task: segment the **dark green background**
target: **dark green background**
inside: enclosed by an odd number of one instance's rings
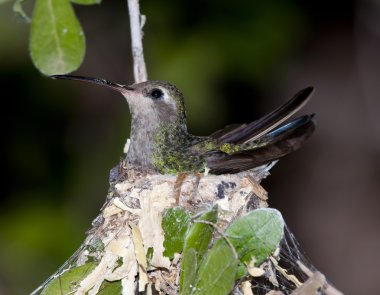
[[[380,240],[379,230],[380,164],[380,9],[377,1],[291,1],[141,0],[142,12],[147,15],[144,44],[147,65],[150,79],[170,80],[183,90],[187,99],[189,128],[193,133],[205,135],[227,124],[247,122],[255,119],[282,103],[301,88],[312,85],[317,89],[313,99],[304,112],[317,112],[317,132],[304,148],[280,161],[264,184],[270,195],[270,204],[282,212],[288,224],[317,268],[347,294],[375,294],[378,290],[376,278],[378,273]],[[2,189],[0,204],[0,294],[28,294],[60,266],[79,247],[107,194],[109,169],[118,162],[129,131],[129,112],[123,97],[106,89],[74,82],[50,80],[42,76],[33,66],[29,57],[27,40],[29,27],[14,15],[9,4],[0,6],[0,67],[2,143],[1,147]],[[126,1],[105,0],[100,6],[74,6],[84,29],[87,41],[87,51],[84,63],[76,74],[101,77],[121,83],[133,83]]]

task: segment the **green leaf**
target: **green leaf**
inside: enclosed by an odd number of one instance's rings
[[[76,17],[72,7],[68,0],[37,0],[34,8],[32,20],[30,42],[30,50],[32,59],[36,67],[45,75],[58,74],[65,74],[75,70],[79,67],[84,57],[85,49],[85,40],[83,32],[79,22]]]
[[[72,294],[76,289],[79,283],[89,274],[93,271],[97,264],[92,262],[90,262],[78,267],[69,270],[65,272],[61,275],[57,277],[46,286],[41,293],[41,295],[53,295]],[[106,294],[108,293],[103,293]]]
[[[281,214],[278,210],[269,208],[263,208],[261,209],[254,210],[232,223],[226,231],[225,233],[228,238],[234,247],[239,256],[239,260],[246,264],[250,263],[255,258],[255,266],[259,265],[268,258],[275,249],[276,249],[284,235],[284,222]]]
[[[191,227],[186,237],[183,250],[182,259],[180,281],[180,294],[186,295],[187,294],[191,294],[192,286],[194,286],[195,278],[196,271],[200,262],[208,248],[210,242],[214,231],[214,229],[212,225],[200,222],[195,222]],[[203,214],[198,220],[202,220],[207,221],[215,224],[217,220],[218,208],[214,207],[213,209]]]
[[[208,252],[201,264],[197,276],[197,280],[193,287],[194,291],[190,294],[199,295],[204,295],[208,294],[219,295],[224,295],[228,294],[232,291],[234,284],[239,260],[238,260],[233,251],[224,238],[219,238]]]
[[[244,277],[247,273],[247,269],[246,265],[242,264],[243,263],[238,263],[237,272],[236,271],[235,281],[236,281]]]
[[[214,227],[212,225],[200,222],[195,222],[190,229],[188,234],[187,234],[184,247],[184,251],[190,248],[194,248],[197,254],[197,259],[198,263],[199,263],[207,249],[212,237],[214,231]],[[211,222],[216,224],[218,211],[217,207],[214,207],[213,209],[203,214],[198,220],[203,221]]]
[[[194,248],[190,248],[183,252],[182,256],[182,260],[180,278],[180,292],[179,294],[183,295],[187,295],[192,293],[194,284],[196,279],[197,271],[197,254]]]
[[[227,295],[232,291],[235,280],[245,274],[245,267],[243,268],[241,262],[247,264],[254,260],[256,266],[260,265],[263,261],[267,259],[279,244],[283,236],[284,221],[279,211],[272,209],[265,208],[255,210],[233,222],[225,232],[225,237],[218,238],[201,263],[198,272],[192,277],[196,276],[196,280],[187,285],[190,291],[182,294],[201,295],[211,294],[220,295]],[[230,241],[231,245],[227,243],[226,238]],[[193,266],[196,264],[193,260]],[[231,247],[235,249],[235,253]]]
[[[101,2],[101,0],[70,0],[71,2],[76,4],[85,5],[100,4]]]
[[[180,208],[169,208],[163,213],[162,227],[164,231],[165,239],[163,244],[165,249],[163,253],[165,257],[173,258],[175,253],[180,253],[183,248],[185,235],[189,227],[190,221],[190,216],[184,209]]]
[[[154,251],[153,247],[149,247],[147,250],[146,256],[147,262],[148,267],[151,263],[152,258],[153,258]]]
[[[115,295],[122,294],[122,288],[121,281],[113,281],[115,282],[104,281],[101,286],[97,295]]]

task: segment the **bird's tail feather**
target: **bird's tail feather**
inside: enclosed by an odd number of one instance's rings
[[[263,136],[251,145],[251,148],[244,148],[244,150],[229,155],[220,153],[212,155],[207,161],[210,172],[214,174],[233,173],[253,168],[270,162],[280,158],[300,148],[313,132],[315,128],[315,124],[313,119],[313,115],[305,115],[295,119],[279,127]]]

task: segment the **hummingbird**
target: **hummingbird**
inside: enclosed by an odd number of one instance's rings
[[[104,79],[67,75],[54,75],[50,78],[84,81],[107,87],[117,91],[126,98],[131,115],[130,145],[126,157],[127,164],[140,166],[147,169],[152,169],[163,174],[175,174],[207,171],[212,174],[233,174],[267,164],[284,156],[300,148],[311,135],[315,129],[314,114],[301,116],[289,121],[288,119],[306,104],[314,91],[312,87],[308,87],[298,92],[288,101],[278,108],[259,119],[247,124],[236,124],[230,125],[207,136],[198,136],[190,134],[187,130],[185,101],[182,93],[177,87],[167,81],[149,81],[128,85],[124,85],[108,81]]]

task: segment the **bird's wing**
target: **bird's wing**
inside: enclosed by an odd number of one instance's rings
[[[315,129],[315,125],[313,119],[313,115],[306,115],[293,120],[288,123],[284,124],[263,136],[258,140],[251,144],[248,144],[243,150],[229,154],[218,151],[211,152],[206,156],[207,165],[210,170],[210,173],[214,174],[235,173],[253,168],[265,164],[282,157],[300,148],[304,142],[308,139]]]
[[[210,135],[208,136],[214,139],[225,137],[229,134],[231,134],[237,132],[237,131],[242,129],[248,124],[230,124],[232,125],[228,125],[223,128],[219,130],[218,130]]]
[[[226,143],[241,144],[253,142],[277,127],[289,118],[304,106],[310,98],[313,91],[313,87],[307,87],[296,94],[287,102],[278,108],[261,118],[249,124],[235,125],[230,125],[223,129],[213,133],[210,137],[216,140],[220,143]]]

